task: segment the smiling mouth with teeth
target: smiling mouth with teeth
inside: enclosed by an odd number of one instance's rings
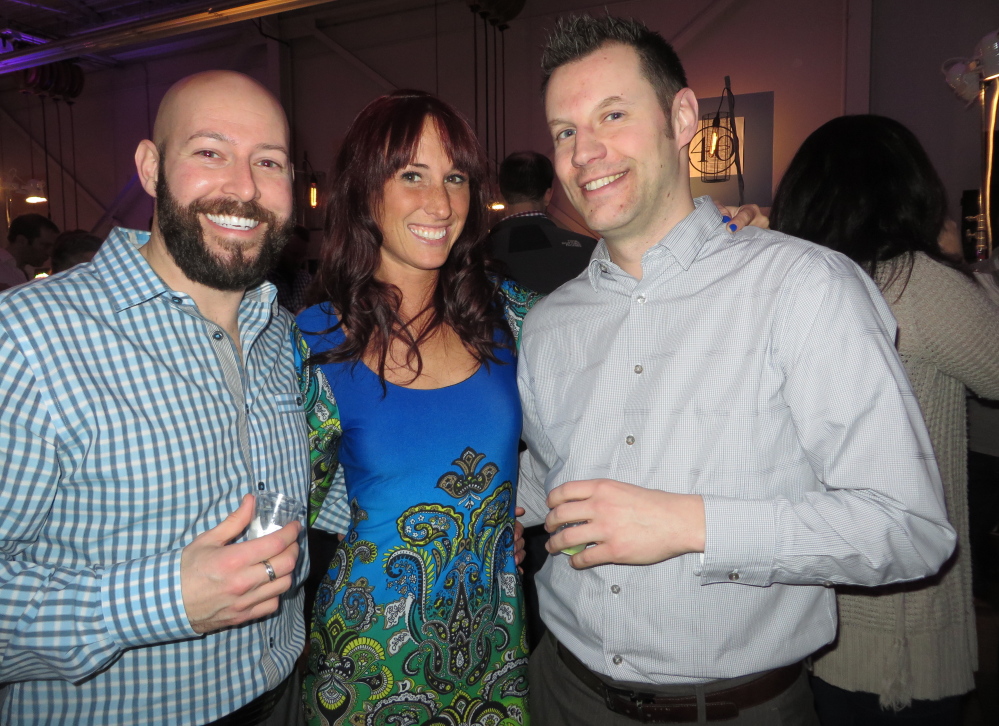
[[[245,231],[252,230],[261,223],[257,220],[229,215],[207,214],[205,216],[212,222],[217,225],[226,229],[237,231]]]
[[[428,227],[418,227],[412,226],[408,229],[415,235],[423,239],[431,241],[436,241],[444,238],[447,233],[448,229],[447,227],[436,227],[432,228]]]
[[[626,172],[622,172],[617,174],[606,176],[589,182],[584,185],[584,189],[587,191],[594,191],[611,183],[624,176]]]

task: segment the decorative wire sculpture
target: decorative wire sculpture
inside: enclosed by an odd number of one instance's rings
[[[706,114],[701,117],[698,130],[691,142],[689,156],[691,166],[701,174],[701,180],[706,183],[715,183],[728,181],[731,177],[731,168],[735,167],[738,183],[740,207],[743,203],[744,187],[740,156],[740,141],[735,122],[734,98],[730,86],[730,78],[726,75],[724,88],[716,112]],[[728,103],[728,111],[720,110],[727,97]]]
[[[719,111],[701,116],[698,132],[693,141],[690,157],[692,166],[701,174],[702,182],[709,183],[727,182],[731,177],[730,169],[734,164],[734,154],[736,133],[733,120],[729,112]]]

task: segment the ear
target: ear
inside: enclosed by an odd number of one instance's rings
[[[155,198],[160,161],[159,151],[154,143],[147,139],[140,142],[135,153],[135,160],[138,177],[144,189],[151,197]]]
[[[689,145],[698,128],[699,111],[696,97],[690,88],[683,88],[674,96],[671,112],[674,136],[677,142],[677,148],[682,148]]]
[[[543,197],[543,203],[546,208],[550,203],[553,196],[554,191],[554,187],[548,189],[545,193]]]

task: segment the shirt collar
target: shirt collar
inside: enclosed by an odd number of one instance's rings
[[[720,213],[710,197],[704,196],[694,200],[694,210],[677,223],[665,236],[643,254],[642,263],[644,268],[647,263],[668,253],[679,263],[684,270],[688,270],[705,244],[711,237],[723,229]],[[611,260],[605,241],[602,237],[593,254],[588,270],[588,274],[591,284],[596,289],[597,282],[611,265],[615,271],[620,269]]]
[[[155,272],[138,249],[149,241],[150,232],[115,227],[111,232],[93,260],[93,268],[107,286],[116,313],[164,294],[178,295]],[[243,304],[263,304],[269,308],[276,298],[276,288],[268,281],[244,292]]]
[[[514,219],[528,217],[538,217],[547,218],[547,214],[542,211],[524,211],[505,216],[501,221],[503,222]]]

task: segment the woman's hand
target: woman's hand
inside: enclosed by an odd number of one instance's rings
[[[769,229],[769,219],[757,204],[748,204],[737,207],[728,207],[713,199],[716,206],[722,214],[723,221],[733,233],[747,226],[752,226],[764,229]]]

